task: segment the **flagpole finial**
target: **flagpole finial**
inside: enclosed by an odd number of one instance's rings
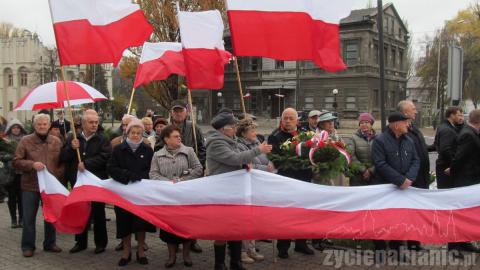
[[[178,0],[176,3],[177,12],[179,13],[180,11],[180,3]]]

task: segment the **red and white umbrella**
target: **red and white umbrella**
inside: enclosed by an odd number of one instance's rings
[[[36,110],[68,107],[68,105],[64,89],[64,81],[58,81],[56,82],[52,82],[41,85],[31,90],[22,98],[14,109],[14,111],[23,110]],[[77,105],[96,102],[102,100],[106,100],[107,98],[97,90],[86,84],[73,81],[67,81],[67,85],[70,99],[70,105]]]

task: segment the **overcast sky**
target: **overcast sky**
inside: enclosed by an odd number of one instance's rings
[[[414,48],[417,54],[423,51],[426,44],[422,43],[425,35],[432,35],[437,30],[441,28],[445,20],[453,19],[459,10],[467,8],[472,3],[477,0],[383,0],[384,4],[389,2],[393,2],[400,16],[408,22],[411,32]],[[45,45],[51,46],[55,43],[48,4],[48,0],[0,0],[0,21],[5,21],[13,24],[17,27],[25,28],[38,33]],[[357,9],[366,7],[368,0],[354,0],[354,5],[350,9]],[[340,5],[343,0],[333,1],[331,4]],[[375,6],[377,1],[373,0],[371,1]],[[349,2],[353,0],[346,0]]]

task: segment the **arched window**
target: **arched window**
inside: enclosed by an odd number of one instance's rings
[[[28,72],[27,68],[23,67],[20,67],[18,71],[19,81],[19,85],[22,86],[28,86]]]
[[[5,68],[3,72],[4,76],[4,85],[8,87],[11,86],[9,87],[13,86],[13,72],[11,68]]]

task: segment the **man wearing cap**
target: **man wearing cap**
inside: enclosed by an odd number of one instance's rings
[[[317,110],[313,110],[309,112],[307,122],[301,125],[300,129],[302,132],[313,131],[315,132],[317,128],[318,122],[318,118],[321,114],[321,112]]]
[[[268,138],[268,143],[273,146],[272,153],[277,154],[281,154],[280,146],[286,141],[297,135],[298,121],[298,112],[292,108],[287,108],[282,112],[281,118],[280,127],[274,130]],[[289,169],[279,169],[277,174],[307,182],[311,182],[312,176],[312,169],[297,170]],[[277,241],[278,257],[286,260],[289,256],[288,251],[290,247],[291,241],[290,239],[282,239]],[[308,255],[313,255],[314,251],[308,247],[305,239],[297,239],[295,242],[295,251]],[[275,167],[279,167],[279,164],[274,164]]]
[[[389,125],[385,132],[376,137],[372,144],[372,157],[375,168],[374,184],[393,184],[402,189],[408,188],[415,182],[420,166],[420,161],[417,155],[414,142],[408,135],[408,129],[410,118],[399,112],[394,112],[388,118]],[[387,246],[386,242],[382,240],[374,240],[376,250],[386,250]],[[390,248],[399,251],[402,241],[391,240],[389,243]],[[400,257],[400,251],[398,260],[404,261],[408,259],[404,257]],[[386,258],[375,258],[383,260]]]
[[[179,100],[177,100],[172,102],[171,110],[170,115],[170,123],[176,126],[181,130],[182,142],[185,146],[191,147],[196,150],[197,157],[198,157],[202,165],[205,166],[206,155],[205,150],[204,139],[203,134],[200,128],[196,124],[195,128],[196,142],[195,140],[193,130],[193,126],[191,121],[187,121],[187,104]]]
[[[193,130],[193,125],[191,121],[187,121],[187,104],[179,100],[174,100],[171,105],[170,118],[170,124],[172,124],[179,128],[182,137],[181,140],[183,145],[190,147],[194,149],[199,160],[203,167],[205,168],[206,155],[206,151],[205,147],[203,134],[201,130],[198,125],[195,125],[195,134]],[[202,249],[194,238],[191,243],[191,251],[198,253],[202,252]]]
[[[215,175],[230,172],[244,168],[249,168],[248,164],[252,163],[255,158],[261,154],[267,154],[272,150],[272,146],[264,142],[258,146],[250,150],[242,151],[242,148],[235,139],[235,135],[237,131],[237,126],[238,120],[231,113],[220,113],[211,120],[212,127],[216,130],[207,138],[206,145],[207,170],[209,175]],[[239,270],[246,269],[242,266],[241,257],[242,241],[229,241],[230,250],[231,254],[230,259],[230,270]],[[215,270],[222,270],[227,269],[224,262],[225,258],[226,245],[225,241],[214,241],[215,261]]]
[[[65,173],[73,186],[76,181],[77,171],[82,171],[87,170],[101,179],[107,179],[108,175],[106,170],[106,166],[111,154],[111,149],[109,141],[102,135],[98,133],[99,118],[96,111],[91,109],[85,111],[82,117],[82,131],[75,140],[70,135],[62,151],[60,157],[60,161],[66,164],[70,164]],[[105,203],[91,202],[91,215],[94,227],[94,241],[96,247],[94,253],[97,254],[104,252],[108,241],[106,224]],[[76,253],[86,249],[88,241],[88,225],[83,232],[75,236],[76,243],[69,253]],[[82,160],[79,163],[76,150],[78,149]]]

